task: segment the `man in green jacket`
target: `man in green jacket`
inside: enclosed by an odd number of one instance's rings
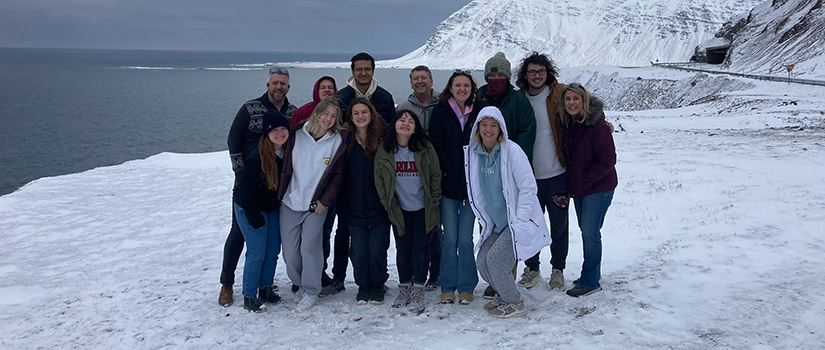
[[[487,83],[479,89],[480,99],[488,105],[498,107],[504,118],[510,139],[517,143],[523,150],[532,164],[533,147],[536,136],[536,122],[533,108],[529,101],[523,94],[516,91],[510,82],[511,76],[510,63],[503,52],[498,52],[486,62],[484,76]]]

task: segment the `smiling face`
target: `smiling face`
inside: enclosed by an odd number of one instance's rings
[[[270,131],[267,137],[276,147],[277,150],[286,142],[289,135],[289,131],[286,127],[280,126]]]
[[[413,116],[408,113],[404,113],[395,123],[395,130],[398,136],[402,136],[408,138],[415,133],[415,121]]]
[[[269,75],[269,78],[266,84],[267,90],[267,95],[269,100],[274,104],[279,104],[283,102],[290,88],[290,84],[289,77],[285,75],[281,74],[274,73]]]
[[[369,108],[364,104],[355,104],[350,108],[352,115],[352,121],[355,126],[359,129],[366,128],[369,124],[371,120],[371,114]]]
[[[318,89],[318,93],[321,100],[325,99],[332,96],[335,92],[335,86],[332,81],[328,79],[323,79],[319,84]]]
[[[356,83],[363,86],[368,86],[372,81],[374,72],[371,61],[367,60],[358,60],[353,63],[352,72],[354,78]]]
[[[471,94],[472,84],[469,78],[463,75],[458,75],[453,78],[452,83],[450,87],[450,91],[455,99],[458,103],[463,105],[467,100]]]
[[[542,90],[546,84],[547,80],[547,71],[545,66],[539,64],[529,63],[527,67],[527,79],[530,89],[535,90]]]
[[[433,81],[428,72],[423,70],[413,71],[411,74],[411,87],[415,95],[423,95],[429,92],[433,85]]]
[[[501,131],[499,124],[497,120],[491,117],[485,117],[478,123],[479,133],[482,141],[485,146],[492,145],[498,142]]]
[[[328,130],[337,122],[338,114],[338,109],[334,106],[329,106],[320,114],[319,123],[320,128],[324,134]]]
[[[582,96],[572,91],[566,91],[564,95],[564,106],[565,110],[569,115],[573,116],[577,116],[581,113],[583,100],[582,101]]]

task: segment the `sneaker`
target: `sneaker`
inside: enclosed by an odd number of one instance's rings
[[[587,288],[576,284],[573,288],[567,291],[566,294],[573,297],[577,297],[586,296],[592,294],[601,290],[602,289],[601,287],[591,288]]]
[[[424,295],[424,285],[412,285],[410,293],[410,300],[408,306],[408,311],[412,313],[419,314],[423,312],[425,308]]]
[[[459,293],[459,304],[464,305],[469,305],[474,299],[473,293],[467,292],[463,292]]]
[[[526,315],[527,311],[525,306],[523,302],[520,300],[513,303],[508,303],[504,302],[497,307],[487,311],[492,316],[499,318],[505,318],[520,317]]]
[[[445,292],[441,293],[440,303],[443,304],[451,304],[455,303],[455,293],[451,291],[452,292]]]
[[[549,282],[549,286],[551,290],[554,289],[564,289],[564,278],[563,271],[558,269],[553,269],[551,275]],[[576,284],[578,283],[573,283]]]
[[[432,277],[426,282],[425,287],[425,291],[434,291],[438,289],[439,288],[438,277],[432,278]]]
[[[300,302],[306,293],[306,291],[301,288],[299,288],[299,290],[295,293],[295,297],[294,301],[296,304]]]
[[[505,304],[502,299],[498,296],[496,296],[493,300],[484,305],[484,307],[483,307],[485,311],[489,312],[493,309],[497,308],[501,305]]]
[[[356,301],[357,305],[365,305],[369,302],[370,298],[370,294],[371,294],[369,289],[363,287],[359,287],[358,290],[356,297]]]
[[[392,304],[392,308],[398,308],[403,307],[408,305],[410,301],[411,285],[409,284],[399,284],[399,292],[397,297]]]
[[[266,303],[274,304],[279,302],[283,299],[270,287],[263,287],[259,288],[258,295],[258,299]]]
[[[233,289],[231,285],[222,285],[219,297],[219,305],[226,307],[230,306],[234,303],[233,296]]]
[[[249,311],[259,313],[257,312],[262,312],[265,307],[263,303],[260,299],[256,298],[250,298],[244,297],[244,306],[243,304],[244,309],[245,309]]]
[[[380,305],[384,304],[385,296],[385,292],[383,284],[382,286],[377,287],[373,287],[369,295],[369,300],[370,304],[375,305]]]
[[[529,267],[525,267],[520,279],[518,285],[523,287],[529,289],[535,286],[542,278],[540,271],[532,271]]]
[[[298,285],[292,284],[291,291],[293,293],[298,293],[298,292],[300,288]]]
[[[498,293],[494,290],[492,286],[488,286],[485,290],[483,294],[483,297],[488,300],[493,299],[498,296]]]
[[[345,286],[343,281],[333,281],[332,283],[322,288],[322,289],[319,295],[320,297],[324,297],[328,296],[333,295],[346,290]]]
[[[318,296],[316,295],[312,295],[307,293],[303,295],[296,308],[297,311],[304,311],[312,307],[316,302],[318,298]]]

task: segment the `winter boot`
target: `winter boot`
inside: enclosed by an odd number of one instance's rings
[[[258,298],[263,302],[273,304],[280,302],[283,299],[269,286],[259,288],[258,294]]]
[[[244,297],[244,309],[248,310],[249,311],[259,313],[257,312],[262,312],[265,307],[260,299],[256,298],[250,298]]]
[[[233,287],[230,285],[222,285],[219,297],[219,305],[226,307],[230,306],[234,303],[233,296]]]
[[[415,314],[419,314],[423,312],[425,307],[424,296],[424,285],[414,284],[411,288],[410,295],[410,299],[408,307],[408,311]]]
[[[411,285],[409,284],[399,284],[399,292],[397,297],[392,304],[392,308],[398,308],[406,306],[410,303]]]

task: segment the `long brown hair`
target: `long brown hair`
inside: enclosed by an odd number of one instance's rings
[[[360,140],[363,145],[366,156],[371,159],[377,151],[382,142],[383,130],[383,121],[372,103],[367,99],[363,97],[356,97],[350,105],[345,118],[345,127],[350,130],[353,136],[353,140],[349,144],[347,148],[347,153],[351,152],[354,147],[358,133],[357,128],[352,120],[353,107],[358,104],[363,104],[368,108],[370,115],[370,121],[367,127],[367,133],[366,140]]]
[[[276,161],[276,152],[274,144],[266,137],[262,137],[259,142],[259,153],[261,161],[262,178],[266,181],[268,189],[271,191],[277,191],[279,182],[279,172],[278,165]]]

